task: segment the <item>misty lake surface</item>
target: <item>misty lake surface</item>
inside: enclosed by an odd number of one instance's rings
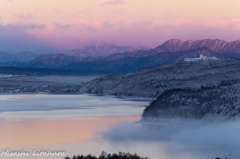
[[[240,124],[239,120],[208,123],[206,120],[202,121],[188,121],[184,123],[177,123],[173,125],[166,126],[150,125],[143,125],[135,122],[140,119],[144,108],[150,103],[147,101],[136,101],[105,96],[69,95],[38,95],[0,95],[0,150],[27,150],[31,151],[36,150],[64,150],[70,156],[81,154],[85,155],[90,154],[98,155],[103,151],[110,153],[117,153],[120,151],[125,152],[136,153],[141,156],[148,157],[155,159],[212,159],[219,156],[223,158],[228,157],[232,159],[240,157],[240,139],[239,135],[240,131]],[[0,159],[13,159],[17,158],[21,159],[32,158],[32,157],[9,157],[1,156]],[[33,157],[35,158],[53,159],[58,158],[62,159],[65,157]]]

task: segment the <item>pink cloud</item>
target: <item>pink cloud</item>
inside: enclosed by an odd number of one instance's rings
[[[73,13],[65,12],[59,9],[55,8],[54,11],[57,15],[61,15],[62,17],[62,15],[67,16],[71,16],[69,17],[73,16],[77,16],[81,15],[85,13],[85,15],[88,11],[88,10],[84,12],[85,11],[80,10],[76,12]]]
[[[227,18],[202,20],[187,19],[183,19],[164,21],[160,20],[142,21],[132,21],[124,18],[120,18],[113,20],[77,18],[70,23],[54,23],[44,22],[38,25],[30,25],[26,28],[22,25],[12,25],[0,27],[0,41],[4,36],[4,39],[11,39],[4,41],[9,41],[9,45],[3,45],[11,47],[10,41],[14,41],[15,44],[20,43],[13,49],[26,50],[31,47],[29,45],[35,46],[33,47],[38,49],[37,45],[42,46],[49,46],[49,47],[64,51],[71,49],[79,48],[87,46],[98,40],[103,40],[109,43],[120,45],[128,45],[143,46],[153,48],[159,45],[169,39],[177,38],[183,40],[187,40],[191,39],[194,40],[210,38],[211,39],[221,39],[227,41],[231,41],[238,40],[240,36],[240,19],[233,19]],[[13,39],[14,35],[19,35],[19,38]],[[22,39],[26,39],[26,43],[22,43]],[[13,28],[12,31],[8,29]]]
[[[123,0],[110,0],[104,3],[100,3],[99,5],[103,7],[103,6],[108,5],[122,5],[127,3]]]
[[[11,3],[14,1],[12,0],[5,0]]]
[[[43,30],[45,29],[45,25],[35,25],[33,24],[29,25],[9,24],[6,25],[0,24],[0,38],[1,44],[0,49],[1,51],[5,51],[10,53],[14,53],[27,50],[30,51],[37,53],[41,53],[58,52],[57,50],[50,45],[48,44],[43,43],[27,33],[28,31],[33,30]]]
[[[46,27],[42,30],[36,29],[27,31],[28,34],[33,37],[37,40],[43,43],[50,44],[55,47],[64,50],[75,48],[80,48],[89,45],[92,41],[103,40],[119,45],[136,45],[150,47],[155,47],[165,41],[169,39],[176,38],[184,40],[193,39],[193,40],[209,38],[216,38],[233,41],[240,37],[240,20],[234,19],[214,19],[203,21],[195,21],[191,19],[180,19],[178,20],[165,22],[160,20],[156,21],[139,21],[133,22],[126,19],[119,19],[112,21],[108,21],[101,19],[93,19],[90,21],[86,19],[78,19],[75,23],[69,24],[54,24],[46,23],[45,25]]]
[[[16,19],[17,17],[18,24],[24,24],[30,20],[33,19],[33,15],[29,13],[30,14],[17,14],[11,13],[11,15],[15,17]]]
[[[38,15],[38,9],[34,9],[34,10],[23,13],[10,12],[9,15],[10,15],[14,18],[18,25],[19,24],[24,24],[22,25],[28,24],[32,21],[34,21],[36,16]]]

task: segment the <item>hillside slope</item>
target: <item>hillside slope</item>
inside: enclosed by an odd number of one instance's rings
[[[186,119],[198,119],[202,118],[207,115],[214,116],[219,116],[232,117],[240,115],[240,85],[239,80],[231,80],[227,81],[222,81],[218,87],[207,88],[203,88],[195,90],[187,89],[174,89],[167,91],[162,94],[145,109],[141,119],[145,120],[158,121],[158,120],[179,118]]]
[[[178,88],[188,88],[197,89],[203,86],[217,86],[224,80],[240,79],[240,74],[235,72],[240,72],[240,59],[234,58],[221,58],[218,60],[209,60],[205,61],[201,60],[196,62],[185,62],[181,60],[171,63],[142,69],[138,71],[129,73],[127,74],[106,76],[89,82],[83,85],[82,88],[83,92],[89,93],[100,94],[107,91],[109,94],[121,96],[127,96],[150,97],[156,97],[163,93],[166,90]]]
[[[126,56],[125,57],[126,53],[120,54],[115,54],[111,56],[101,59],[89,61],[73,63],[66,66],[64,68],[70,69],[83,70],[92,70],[107,71],[117,73],[126,73],[134,71],[137,71],[145,67],[149,67],[159,65],[166,63],[170,63],[177,60],[183,59],[187,57],[195,58],[200,56],[201,54],[205,56],[226,57],[240,57],[240,54],[233,54],[235,55],[229,54],[220,54],[216,52],[214,52],[206,48],[198,48],[200,49],[195,49],[184,51],[171,52],[159,53],[151,52],[151,56],[149,56],[149,52],[145,51],[140,51],[143,53],[147,53],[147,55],[145,56]],[[128,53],[128,55],[130,54],[132,53]]]

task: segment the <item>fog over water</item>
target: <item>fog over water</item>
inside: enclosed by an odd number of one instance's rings
[[[236,119],[228,120],[207,118],[200,120],[195,120],[175,121],[170,124],[161,125],[145,124],[136,123],[137,120],[141,119],[141,114],[144,108],[149,102],[143,101],[134,101],[109,97],[73,95],[0,95],[0,150],[8,148],[14,150],[18,150],[22,149],[26,150],[41,149],[65,150],[69,156],[80,154],[88,155],[89,153],[99,155],[103,150],[109,153],[116,153],[120,151],[134,153],[154,159],[213,159],[217,157],[233,159],[238,159],[240,155],[239,146],[240,148],[240,120]],[[47,159],[56,159],[60,157],[44,157]],[[1,159],[8,159],[12,157],[1,157]],[[18,157],[18,159],[26,159],[26,157]]]
[[[223,158],[227,157],[233,159],[239,158],[240,154],[239,148],[240,146],[240,122],[239,118],[231,120],[225,121],[222,119],[218,119],[204,118],[206,119],[198,120],[176,121],[168,125],[155,125],[143,124],[142,126],[134,125],[127,123],[122,123],[109,129],[108,131],[102,133],[103,138],[110,141],[114,142],[119,141],[123,142],[128,141],[145,141],[146,143],[150,142],[158,142],[159,145],[164,144],[164,148],[166,148],[166,154],[165,158],[169,159],[176,158],[200,158],[214,158],[219,156]],[[187,153],[190,156],[186,156]]]

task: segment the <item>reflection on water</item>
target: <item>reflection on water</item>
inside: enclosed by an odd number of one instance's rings
[[[88,155],[89,153],[97,155],[103,150],[109,153],[115,153],[121,151],[139,154],[141,156],[147,156],[154,159],[212,159],[218,156],[223,158],[228,157],[232,159],[240,157],[239,146],[240,148],[240,139],[239,135],[240,129],[240,121],[238,120],[223,122],[214,122],[210,123],[206,120],[202,121],[187,121],[183,123],[176,123],[167,126],[147,125],[142,125],[135,122],[140,119],[144,107],[149,102],[131,101],[109,97],[86,96],[78,95],[1,95],[0,100],[0,150],[6,149],[17,150],[31,150],[35,149],[54,150],[65,150],[69,156],[80,154]],[[32,157],[7,157],[1,156],[1,159],[24,159]],[[64,157],[44,157],[47,159],[59,159]],[[34,158],[39,159],[43,157],[34,157]]]
[[[21,120],[9,120],[3,119],[5,118],[0,119],[0,139],[2,147],[27,146],[33,146],[46,145],[66,143],[78,142],[89,139],[93,138],[93,133],[99,133],[108,129],[112,124],[117,123],[121,121],[136,121],[141,117],[138,115],[116,115],[114,116],[97,116],[83,117],[76,119],[68,119],[64,120],[58,119],[53,119],[31,118],[24,118]]]
[[[104,97],[96,96],[74,95],[1,95],[0,98],[1,105],[0,108],[0,113],[3,112],[18,112],[17,114],[16,113],[12,116],[16,116],[20,111],[23,112],[27,111],[29,114],[33,114],[33,116],[39,115],[40,111],[50,111],[59,111],[57,112],[53,112],[50,117],[60,114],[62,112],[57,110],[64,110],[63,113],[64,115],[71,110],[74,110],[70,112],[73,113],[77,110],[81,109],[94,109],[90,111],[86,110],[84,113],[83,110],[80,111],[76,114],[83,112],[83,115],[105,114],[99,110],[95,111],[97,109],[104,109],[108,108],[108,111],[104,111],[105,113],[112,114],[119,113],[119,111],[115,111],[115,107],[116,108],[124,107],[124,109],[128,108],[132,106],[143,106],[148,104],[148,102],[136,101],[132,101],[105,96]],[[129,113],[129,111],[136,109],[130,109],[121,113]],[[71,115],[73,114],[67,114],[67,116]],[[25,117],[27,114],[22,115]],[[38,113],[34,113],[35,110]],[[134,112],[130,112],[131,115]],[[136,112],[139,114],[139,111]],[[112,109],[112,111],[109,110]],[[31,113],[28,112],[31,111]],[[52,113],[48,112],[46,113]]]
[[[109,97],[74,95],[2,95],[0,98],[0,149],[23,150],[43,149],[60,150],[65,150],[69,156],[81,153],[99,153],[103,150],[108,150],[108,145],[104,144],[108,142],[102,140],[101,133],[108,130],[112,126],[122,122],[130,122],[134,123],[141,118],[141,114],[145,106],[149,102],[132,101]],[[15,158],[13,157],[5,157],[1,156],[1,158]],[[44,157],[47,158],[60,158],[58,157]],[[26,156],[22,157],[16,157],[19,158],[26,158]]]

